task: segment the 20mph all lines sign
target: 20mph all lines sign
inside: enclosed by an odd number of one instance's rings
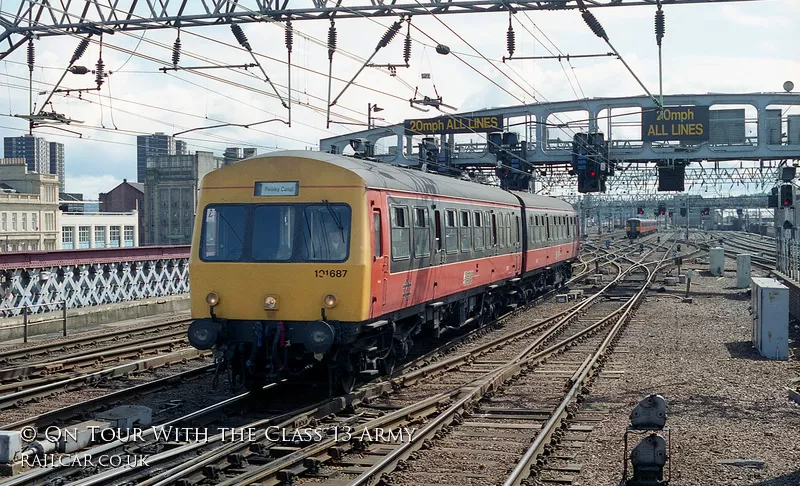
[[[685,106],[683,107],[666,107],[662,110],[656,109],[647,109],[642,111],[642,141],[673,141],[700,142],[709,140],[709,106]]]

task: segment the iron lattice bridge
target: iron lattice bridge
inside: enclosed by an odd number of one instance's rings
[[[26,305],[30,314],[59,311],[65,302],[68,309],[86,307],[181,294],[189,292],[188,256],[189,246],[167,246],[163,247],[146,247],[1,254],[0,259],[0,317],[21,315]]]

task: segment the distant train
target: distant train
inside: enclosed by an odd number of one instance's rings
[[[311,369],[328,370],[330,383],[349,393],[358,377],[390,372],[415,342],[461,326],[486,324],[505,309],[516,307],[569,279],[579,251],[579,228],[574,207],[559,199],[518,192],[351,157],[307,151],[287,151],[256,157],[217,170],[203,177],[190,259],[192,318],[188,338],[197,349],[214,349],[215,359],[237,381],[252,389],[267,381]]]
[[[629,238],[636,238],[648,235],[657,232],[657,220],[636,218],[631,218],[626,223],[626,233]]]

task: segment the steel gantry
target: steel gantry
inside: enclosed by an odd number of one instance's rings
[[[58,2],[47,0],[21,0],[15,12],[3,10],[0,14],[0,23],[6,29],[0,36],[0,42],[7,42],[7,48],[0,53],[0,60],[22,44],[29,36],[42,37],[91,33],[161,29],[178,27],[185,28],[282,20],[301,20],[368,17],[394,17],[410,15],[437,15],[461,13],[479,13],[527,10],[562,10],[579,8],[579,0],[519,0],[512,2],[504,0],[431,0],[406,2],[394,0],[357,0],[344,5],[342,1],[318,0],[207,0],[160,1],[121,0],[107,1],[93,0]],[[656,0],[582,0],[587,8],[622,6],[656,6]],[[667,0],[664,4],[675,5],[752,1],[761,0]]]

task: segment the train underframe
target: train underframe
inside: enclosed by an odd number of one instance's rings
[[[324,320],[309,322],[199,320],[192,324],[197,328],[189,332],[190,342],[200,349],[212,347],[217,367],[215,385],[224,373],[231,386],[257,390],[270,382],[316,370],[327,374],[330,392],[350,393],[358,381],[392,373],[397,362],[406,358],[416,340],[428,336],[436,338],[451,330],[488,324],[508,310],[525,305],[550,289],[562,286],[572,275],[572,263],[567,261],[557,265],[489,286],[478,288],[399,311],[373,322],[353,323]],[[198,328],[206,342],[213,340],[213,346],[197,346]]]

